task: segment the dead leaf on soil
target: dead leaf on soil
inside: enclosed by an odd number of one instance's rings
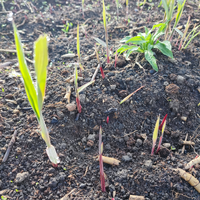
[[[103,156],[102,157],[103,162],[111,165],[119,165],[120,161],[114,158]],[[99,157],[97,159],[99,162]]]
[[[64,97],[66,100],[67,98],[68,103],[70,103],[71,89],[70,85],[69,87],[68,85],[66,89],[66,93]]]

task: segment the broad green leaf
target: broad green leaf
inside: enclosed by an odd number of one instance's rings
[[[126,60],[133,51],[137,51],[139,47],[134,46],[136,47],[132,46],[132,48],[127,51],[126,58]]]
[[[152,31],[153,30],[156,28],[165,27],[167,25],[164,23],[158,23],[160,24],[153,25]]]
[[[106,12],[105,7],[104,0],[102,0],[103,2],[103,20],[105,31],[106,29]]]
[[[123,45],[116,51],[119,52],[120,52],[120,54],[124,52],[125,51],[129,50],[130,49],[134,49],[134,47],[136,51],[139,47],[135,46]],[[136,50],[136,48],[137,48],[137,49]]]
[[[132,38],[127,41],[126,42],[126,43],[139,44],[146,43],[145,39],[144,39],[140,36],[136,36]]]
[[[94,37],[93,37],[96,41],[104,47],[106,48],[107,46],[105,42],[98,38]]]
[[[92,81],[91,81],[85,84],[78,88],[77,92],[79,93],[89,86],[90,85],[94,83],[96,81],[94,80]]]
[[[16,27],[14,23],[13,22],[14,34],[16,47],[18,59],[19,65],[20,70],[24,81],[24,85],[29,102],[33,109],[35,113],[38,120],[40,119],[40,117],[38,105],[38,101],[36,92],[31,76],[25,60],[24,52],[22,47],[20,37]]]
[[[156,59],[153,55],[153,52],[151,50],[147,50],[143,53],[145,53],[145,57],[147,61],[148,61],[155,71],[158,71],[158,68],[156,63]]]
[[[121,42],[125,42],[131,39],[133,37],[129,36],[127,36],[121,40],[119,41]]]
[[[40,36],[38,40],[34,43],[34,62],[36,74],[37,80],[37,90],[38,102],[38,106],[40,114],[41,114],[43,102],[44,101],[46,84],[47,73],[48,57],[48,50],[47,37],[46,35],[44,36]]]
[[[155,46],[154,44],[154,48],[156,48],[160,50],[163,54],[171,58],[173,58],[173,56],[172,51],[169,50],[164,43],[160,42],[158,42]]]
[[[172,50],[172,47],[170,41],[163,41],[163,42],[161,42],[162,43],[166,46],[167,49],[169,49],[171,51]],[[160,42],[160,41],[159,41]]]
[[[153,37],[153,41],[155,42],[160,36],[166,34],[163,32],[162,32],[155,34]]]

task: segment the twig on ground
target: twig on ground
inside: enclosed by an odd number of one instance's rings
[[[98,64],[98,65],[92,77],[91,81],[95,80],[95,78],[99,69],[100,69],[101,64]]]
[[[182,153],[183,154],[185,150],[185,145],[183,145],[182,150],[181,154]],[[184,141],[187,141],[188,135],[187,133]]]
[[[17,130],[15,130],[9,144],[6,152],[3,158],[2,162],[6,162],[8,158],[10,152],[15,141],[17,133]]]
[[[17,51],[16,50],[8,49],[0,49],[0,52],[6,52],[13,53],[17,53]],[[31,54],[33,52],[31,51],[24,51],[25,54]]]
[[[68,196],[73,193],[75,192],[76,188],[75,188],[70,191],[70,192],[60,199],[61,200],[65,200],[69,199]]]

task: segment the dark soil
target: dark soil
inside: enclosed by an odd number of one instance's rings
[[[63,54],[76,53],[76,29],[78,22],[80,26],[80,42],[82,63],[85,69],[79,82],[79,86],[89,82],[98,64],[96,56],[91,56],[94,52],[95,40],[91,37],[97,37],[105,41],[105,34],[103,26],[101,1],[85,0],[84,19],[81,10],[81,1],[52,1],[38,1],[14,4],[14,1],[5,1],[6,10],[12,10],[16,24],[26,51],[33,51],[33,43],[41,33],[46,33],[50,36],[49,47],[49,62],[46,95],[43,112],[46,123],[50,131],[51,140],[62,160],[56,169],[52,166],[45,152],[46,146],[40,135],[40,130],[35,116],[29,104],[21,79],[12,72],[19,72],[16,53],[0,52],[0,63],[11,62],[10,66],[0,67],[0,155],[2,160],[15,129],[18,133],[16,140],[8,159],[5,163],[1,162],[0,169],[0,195],[12,200],[33,199],[59,199],[70,193],[65,199],[111,199],[114,191],[116,192],[115,200],[128,199],[131,194],[139,195],[152,200],[168,200],[177,199],[181,200],[200,199],[199,193],[176,173],[172,170],[178,167],[184,169],[185,164],[196,157],[200,152],[200,133],[198,128],[200,124],[200,114],[198,105],[200,101],[200,40],[199,36],[194,39],[186,50],[179,51],[175,45],[178,36],[175,34],[172,42],[174,61],[156,51],[156,57],[159,69],[156,74],[141,54],[139,61],[144,70],[135,63],[135,54],[131,55],[128,61],[121,55],[116,68],[114,66],[114,54],[112,57],[110,66],[105,64],[105,49],[101,47],[99,51],[105,75],[103,80],[99,71],[97,75],[95,83],[80,94],[82,109],[81,115],[77,116],[77,110],[69,112],[66,106],[68,101],[64,98],[67,85],[72,88],[71,102],[75,102],[75,95],[73,82],[68,81],[75,71],[71,63],[77,62],[77,55],[73,58],[61,58]],[[108,15],[108,25],[109,45],[114,53],[120,45],[119,40],[131,33],[135,35],[144,31],[143,26],[151,27],[163,19],[164,11],[162,7],[158,8],[159,1],[155,0],[153,4],[149,3],[141,10],[136,5],[137,0],[129,2],[129,22],[125,21],[125,4],[121,3],[118,22],[117,18],[115,1],[105,1]],[[107,177],[105,194],[101,192],[99,173],[99,163],[95,160],[98,153],[98,135],[100,124],[103,129],[104,155],[121,160],[119,166],[103,165]],[[166,129],[163,140],[163,145],[168,145],[168,149],[163,147],[158,155],[151,156],[152,135],[157,117],[160,113],[161,120],[168,113]],[[7,19],[6,14],[1,13],[0,39],[1,49],[15,49],[12,25]],[[199,22],[200,17],[197,2],[188,1],[186,5],[179,25],[185,25],[190,14],[192,27]],[[126,96],[143,85],[145,86],[122,105],[118,103]],[[183,155],[181,142],[188,135],[188,141],[195,142],[194,146],[186,145]],[[190,171],[200,182],[199,165],[195,165]],[[61,30],[66,21],[73,24],[67,35]],[[28,62],[32,76],[34,69],[32,63]],[[33,53],[25,55],[28,59],[33,60]],[[81,27],[84,23],[85,34]],[[105,122],[109,115],[109,124]]]

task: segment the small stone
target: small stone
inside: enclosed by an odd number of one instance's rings
[[[57,178],[53,177],[54,178],[50,178],[49,182],[49,186],[55,188],[57,186],[58,182]]]
[[[186,116],[182,116],[181,118],[182,119],[180,120],[187,121],[187,117]]]
[[[81,183],[79,187],[82,188],[80,189],[86,188],[86,184],[85,183]]]
[[[29,172],[24,172],[22,173],[18,173],[16,176],[15,182],[17,183],[21,183],[26,179],[29,177]]]
[[[58,118],[64,118],[64,113],[63,112],[58,110],[57,113]]]
[[[61,181],[64,181],[66,177],[66,174],[64,172],[60,172],[59,175],[58,179]]]
[[[163,143],[163,146],[167,148],[170,148],[171,146],[171,144],[169,143]]]
[[[90,134],[87,139],[90,140],[95,141],[95,139],[96,135],[94,134]]]
[[[66,143],[61,143],[59,147],[61,149],[66,149],[67,145]]]
[[[0,190],[2,187],[2,181],[0,179]]]
[[[116,85],[110,85],[111,90],[115,90],[116,89]]]
[[[169,84],[166,80],[163,85],[166,86],[170,85]]]
[[[182,76],[178,75],[177,78],[177,83],[179,84],[183,84],[185,82],[185,78]]]
[[[53,124],[58,123],[58,122],[57,118],[53,117],[50,123]]]
[[[180,104],[179,100],[177,99],[175,99],[171,101],[169,105],[169,106],[173,111],[174,112],[178,112]]]
[[[125,162],[128,162],[132,160],[132,158],[127,155],[123,155],[125,156],[122,156],[122,160]]]
[[[20,111],[18,109],[14,109],[13,112],[14,114],[18,114]]]
[[[118,59],[117,62],[116,66],[120,68],[124,67],[126,65],[126,61],[121,59]]]
[[[19,147],[16,148],[17,153],[21,153],[21,148]]]
[[[152,168],[152,160],[146,160],[144,164],[144,166],[148,168]]]
[[[137,139],[136,142],[136,146],[138,147],[142,145],[142,140],[141,139]]]
[[[179,91],[179,87],[175,84],[171,84],[167,86],[166,85],[165,91],[170,94],[177,94]]]
[[[166,148],[161,148],[159,151],[160,156],[164,158],[165,158],[170,154],[170,150],[169,150]]]
[[[9,94],[4,97],[7,99],[12,99],[13,97],[13,95],[11,94]]]
[[[105,147],[106,150],[110,150],[111,149],[111,145],[110,144],[106,144]]]
[[[94,145],[94,141],[93,140],[88,140],[87,145],[87,146],[92,147]]]
[[[85,138],[84,136],[81,141],[83,142],[81,143],[85,143],[87,140],[86,136]]]
[[[176,74],[170,74],[170,76],[169,76],[172,81],[176,80],[177,76]]]
[[[156,71],[152,69],[150,70],[149,71],[150,74],[154,74]]]
[[[95,131],[99,131],[99,126],[97,125],[92,129]]]
[[[86,100],[86,95],[84,94],[80,94],[79,96],[80,102],[84,104]]]
[[[72,111],[76,110],[76,104],[72,103],[68,104],[66,106],[68,110],[68,111],[72,112]]]

